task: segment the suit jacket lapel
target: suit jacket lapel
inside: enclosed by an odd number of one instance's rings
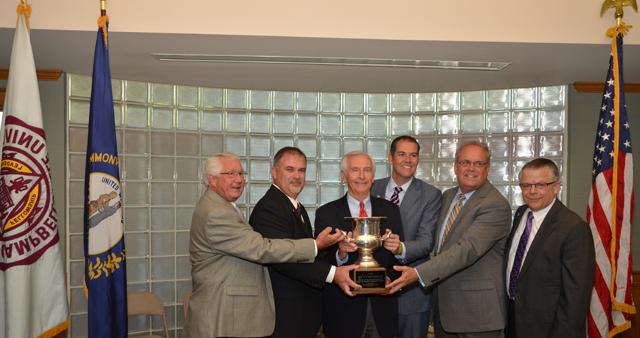
[[[536,255],[540,252],[540,248],[543,244],[548,236],[554,232],[557,227],[557,215],[561,207],[560,202],[556,199],[553,205],[545,217],[543,222],[540,227],[528,250],[526,255],[521,269],[519,274],[519,278],[524,275],[534,259]]]
[[[490,183],[486,182],[484,185],[477,189],[469,199],[464,204],[460,210],[454,222],[451,227],[451,229],[447,236],[443,245],[454,243],[458,239],[459,235],[465,232],[467,227],[471,224],[467,223],[462,223],[462,221],[466,215],[469,210],[476,210],[478,204],[482,202],[484,198],[487,194],[491,187]],[[452,201],[448,203],[450,205],[454,200],[456,189],[451,197]],[[445,213],[449,210],[446,208]]]
[[[414,177],[413,180],[405,193],[402,201],[399,208],[403,211],[402,214],[407,213],[418,201],[420,186],[416,180],[418,179]]]
[[[375,184],[372,186],[371,195],[377,196],[376,197],[385,199],[386,190],[387,186],[389,183],[390,177],[386,177],[386,178],[381,179],[378,184]]]
[[[300,203],[300,207],[302,211],[302,216],[304,220],[304,224],[303,225],[298,216],[295,217],[296,219],[303,228],[305,232],[305,235],[309,238],[313,238],[313,235],[310,220],[308,216],[308,214],[304,206]]]
[[[295,209],[286,194],[273,185],[270,188],[271,193],[281,206],[289,215],[295,221],[295,225],[298,229],[302,229],[304,234],[308,237],[312,237],[312,233],[309,219],[304,207],[300,202],[300,206],[302,209],[302,216],[304,220],[304,224],[295,212]]]
[[[512,241],[516,231],[520,223],[525,211],[528,209],[527,205],[521,205],[517,210],[514,216],[514,217],[510,233],[506,243],[507,243],[506,248],[506,253],[508,256],[511,246],[513,245]]]
[[[347,194],[345,194],[342,198],[337,211],[338,218],[342,218],[343,220],[343,224],[342,222],[341,228],[346,231],[352,231],[353,229],[353,224],[349,221],[348,221],[343,218],[352,217],[351,214],[349,207],[347,198]],[[340,227],[338,224],[335,225]]]
[[[442,205],[438,220],[437,227],[437,233],[435,239],[436,243],[435,248],[433,251],[435,253],[440,251],[439,242],[440,237],[444,227],[444,220],[446,217],[451,204],[455,195],[458,190],[457,186],[456,188],[452,188],[448,190],[443,194],[442,201]]]

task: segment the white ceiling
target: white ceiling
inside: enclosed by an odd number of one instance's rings
[[[598,17],[601,0],[541,0],[533,2],[495,0],[451,2],[435,2],[419,0],[400,0],[385,2],[326,0],[322,7],[293,0],[276,0],[266,3],[244,0],[222,2],[206,0],[184,0],[179,2],[164,0],[110,0],[109,11],[112,23],[109,35],[112,78],[216,87],[310,91],[394,92],[429,92],[490,89],[565,84],[581,81],[602,82],[606,75],[610,46],[603,32],[613,21],[609,12],[605,18]],[[92,64],[98,1],[56,0],[32,0],[31,36],[36,65],[40,69],[61,69],[66,72],[90,75]],[[487,61],[510,62],[508,67],[500,71],[447,70],[314,65],[178,62],[157,61],[151,53],[249,55],[463,61]],[[15,21],[15,0],[0,4],[0,69],[8,68]],[[624,74],[626,83],[640,83],[640,23],[626,38]],[[627,9],[625,18],[631,25],[638,21],[638,14]]]

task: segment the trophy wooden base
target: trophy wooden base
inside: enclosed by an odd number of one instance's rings
[[[354,290],[353,293],[357,295],[364,294],[387,294],[388,290],[385,288],[386,278],[386,269],[382,267],[377,267],[373,268],[359,268],[351,271],[351,279],[363,287],[359,290]]]

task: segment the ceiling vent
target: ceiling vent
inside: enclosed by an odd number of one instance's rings
[[[507,67],[510,63],[506,62],[464,61],[434,60],[383,59],[359,58],[323,57],[285,56],[241,55],[186,54],[152,53],[153,58],[162,61],[191,62],[235,63],[268,64],[286,64],[340,66],[402,68],[427,69],[470,70],[493,71],[499,71]]]

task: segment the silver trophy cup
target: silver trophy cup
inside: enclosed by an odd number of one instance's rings
[[[380,248],[391,233],[388,228],[383,236],[380,233],[380,222],[387,217],[350,217],[344,219],[351,220],[353,227],[353,234],[350,240],[355,242],[359,253],[359,257],[355,264],[359,264],[359,268],[354,270],[351,277],[356,283],[361,285],[363,288],[355,292],[359,294],[369,294],[374,293],[379,294],[388,292],[385,288],[386,270],[374,259],[373,254],[378,248]]]

